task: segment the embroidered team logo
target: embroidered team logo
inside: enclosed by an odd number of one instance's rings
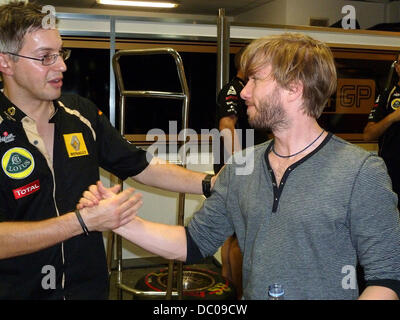
[[[16,147],[7,151],[3,156],[1,162],[2,168],[7,176],[13,179],[23,179],[27,177],[31,174],[34,169],[35,165],[34,159],[31,153],[24,148]]]
[[[15,139],[15,135],[11,133],[10,135],[8,132],[3,132],[3,133],[0,137],[0,143],[9,143],[14,141]]]
[[[19,188],[13,190],[14,198],[17,200],[24,197],[29,195],[40,190],[40,183],[39,179],[33,182],[29,183],[29,184]]]
[[[8,115],[12,116],[13,117],[15,115],[16,111],[15,107],[9,107],[7,110]]]
[[[393,110],[397,110],[400,106],[400,98],[395,98],[397,99],[393,99],[391,103],[391,107]]]
[[[82,133],[74,133],[70,134],[67,134],[63,135],[67,151],[70,158],[75,157],[84,156],[89,154],[86,147],[85,141],[84,141]]]
[[[75,151],[79,151],[80,147],[80,142],[78,138],[74,134],[71,139],[70,144],[73,148]]]
[[[234,87],[232,86],[230,86],[229,91],[228,89],[227,95],[236,95],[237,93]]]

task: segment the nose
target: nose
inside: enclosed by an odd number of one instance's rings
[[[65,72],[67,69],[67,67],[64,61],[61,56],[58,56],[55,63],[52,65],[53,69],[55,69],[60,72]]]
[[[250,85],[251,87],[250,81],[252,80],[249,80],[241,91],[240,94],[241,98],[244,100],[249,100],[250,94]]]

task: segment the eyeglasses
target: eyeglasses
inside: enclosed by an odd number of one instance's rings
[[[42,65],[47,66],[54,64],[57,60],[58,57],[60,56],[63,61],[65,61],[70,57],[71,51],[70,49],[61,49],[58,54],[48,54],[42,57],[43,58],[38,58],[21,55],[15,53],[9,52],[4,52],[15,56],[34,60],[41,61]]]

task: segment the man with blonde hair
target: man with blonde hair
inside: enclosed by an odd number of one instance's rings
[[[285,299],[398,299],[400,291],[400,229],[396,195],[393,191],[382,159],[359,148],[327,132],[316,123],[336,85],[336,72],[332,53],[325,44],[302,34],[282,34],[253,41],[246,50],[242,59],[243,70],[248,80],[240,95],[246,102],[249,121],[253,126],[272,129],[274,139],[245,152],[253,154],[247,158],[254,160],[254,170],[247,175],[236,175],[235,155],[232,163],[222,169],[214,191],[186,227],[168,226],[146,221],[138,217],[114,231],[143,247],[165,257],[191,262],[198,258],[214,254],[228,236],[235,232],[243,255],[243,298],[248,299],[267,299],[267,287],[276,283],[284,287]],[[360,294],[358,289],[355,269],[359,262],[364,269],[367,288]],[[113,195],[111,191],[101,190],[102,197]],[[84,194],[83,203],[88,196]]]

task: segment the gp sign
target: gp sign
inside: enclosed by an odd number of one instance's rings
[[[375,81],[371,79],[338,79],[337,91],[336,100],[336,113],[355,113],[368,114],[374,104],[375,96]]]

